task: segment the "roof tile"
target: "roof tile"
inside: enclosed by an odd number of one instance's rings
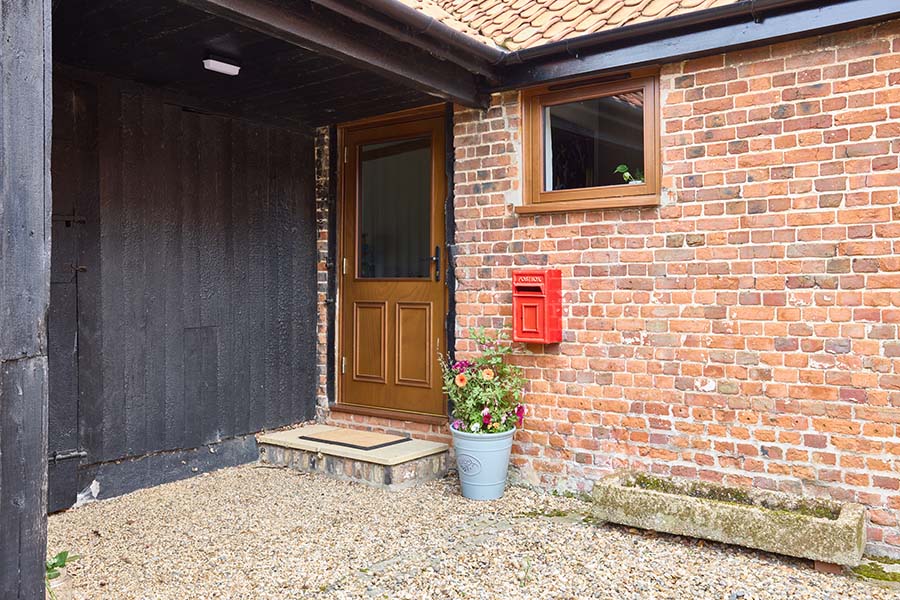
[[[449,26],[490,45],[502,46],[512,50],[536,46],[553,41],[616,28],[622,26],[735,3],[741,0],[400,0],[406,4],[436,18]]]

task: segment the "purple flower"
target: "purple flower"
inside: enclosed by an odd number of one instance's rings
[[[525,406],[521,404],[516,406],[515,412],[517,419],[517,427],[521,427],[523,423],[525,412]]]
[[[451,427],[456,430],[462,430],[463,428],[463,424],[462,420],[458,419],[456,419],[451,423]]]
[[[455,372],[459,373],[464,371],[472,367],[473,363],[464,360],[462,361],[458,361],[453,364],[452,368]]]

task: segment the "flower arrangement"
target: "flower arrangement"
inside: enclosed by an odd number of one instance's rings
[[[506,363],[505,357],[512,352],[512,347],[505,342],[506,336],[501,334],[495,337],[487,336],[482,328],[472,333],[481,355],[471,360],[452,361],[448,359],[441,361],[443,376],[443,389],[453,404],[451,427],[458,431],[473,433],[501,433],[522,425],[526,407],[521,403],[525,381],[520,367]]]

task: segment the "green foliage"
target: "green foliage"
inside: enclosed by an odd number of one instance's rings
[[[632,181],[636,181],[640,182],[644,181],[644,172],[640,169],[636,169],[633,175],[631,172],[627,164],[620,164],[614,171],[614,173],[622,175],[623,180],[627,183]]]
[[[65,568],[70,562],[79,558],[78,556],[72,555],[67,551],[62,551],[46,561],[45,566],[45,576],[48,592],[52,600],[56,599],[53,591],[49,585],[51,581],[61,576],[61,569]]]
[[[506,359],[513,351],[505,335],[489,336],[480,328],[472,333],[481,354],[472,360],[452,361],[448,359],[441,361],[443,376],[443,390],[454,404],[452,428],[472,433],[498,433],[511,430],[519,424],[524,414],[522,399],[525,381],[522,371],[519,367],[509,364]]]

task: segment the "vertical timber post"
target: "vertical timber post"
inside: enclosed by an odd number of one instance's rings
[[[51,0],[0,0],[0,598],[7,600],[44,600],[44,564],[46,556],[47,428],[48,387],[47,382],[47,315],[49,303],[51,206],[50,174],[51,114]]]

